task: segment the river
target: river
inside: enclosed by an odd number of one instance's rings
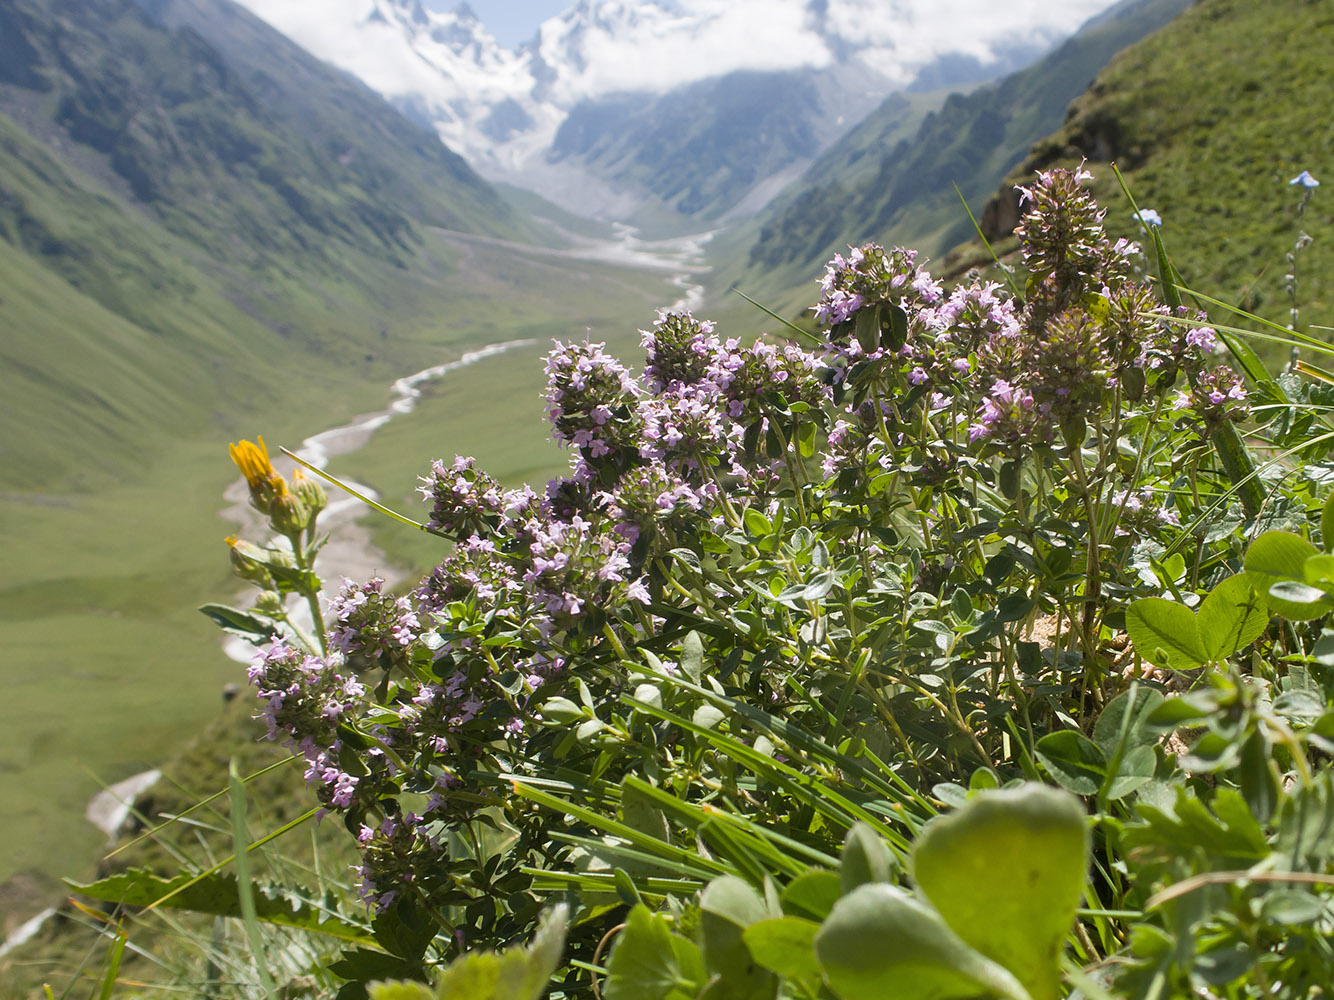
[[[611,240],[561,233],[570,245],[560,248],[541,248],[471,235],[470,240],[505,246],[536,256],[557,256],[663,273],[666,284],[677,292],[677,298],[666,306],[673,311],[700,309],[704,302],[704,288],[696,279],[709,269],[702,261],[704,248],[715,232],[658,240],[641,240],[635,227],[615,223]],[[306,438],[295,453],[317,468],[324,469],[333,457],[349,454],[365,446],[378,429],[415,409],[425,384],[510,351],[535,345],[535,340],[523,339],[489,344],[466,352],[460,357],[399,378],[390,387],[387,407]],[[325,570],[323,598],[326,603],[338,592],[343,576],[360,581],[379,575],[391,586],[404,576],[373,543],[370,529],[359,521],[367,511],[360,500],[331,486],[329,505],[320,517],[320,529],[331,537],[319,555],[317,567]],[[264,519],[248,505],[248,490],[244,479],[237,479],[222,495],[227,505],[220,516],[238,526],[238,534],[253,541],[264,536]],[[234,660],[249,664],[254,648],[238,636],[226,636],[223,641],[224,652]],[[293,599],[288,611],[304,629],[311,624],[305,603]],[[280,454],[274,466],[289,476],[295,464]],[[374,499],[380,499],[371,487],[349,480],[349,485]]]

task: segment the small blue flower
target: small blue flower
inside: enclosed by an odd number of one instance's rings
[[[1161,227],[1162,223],[1162,219],[1159,213],[1155,210],[1146,208],[1140,210],[1134,217],[1146,228],[1150,226]]]
[[[1300,174],[1288,182],[1291,186],[1299,185],[1308,189],[1312,189],[1320,186],[1320,181],[1313,177],[1308,170],[1303,170]]]

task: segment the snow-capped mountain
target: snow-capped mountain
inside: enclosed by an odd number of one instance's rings
[[[608,99],[647,112],[653,99],[734,74],[779,74],[789,81],[799,76],[809,97],[804,126],[791,131],[790,144],[813,143],[814,147],[767,159],[778,171],[808,159],[888,94],[917,84],[924,88],[978,82],[1012,70],[1076,30],[1084,20],[1111,5],[1111,0],[714,0],[577,0],[562,14],[543,23],[534,39],[513,50],[500,45],[465,3],[452,12],[428,11],[419,0],[238,0],[318,56],[345,69],[412,114],[432,124],[444,142],[489,176],[547,189],[563,187],[571,169],[615,178],[611,162],[584,163],[560,139],[562,124],[582,111],[581,128],[607,117],[598,110]]]

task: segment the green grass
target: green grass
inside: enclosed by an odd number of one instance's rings
[[[416,409],[377,431],[367,447],[332,462],[331,472],[374,486],[392,507],[422,522],[427,514],[415,487],[434,457],[449,461],[457,454],[474,456],[480,466],[509,487],[527,483],[540,491],[549,479],[568,470],[568,454],[550,440],[542,396],[545,388],[544,359],[552,339],[607,341],[609,350],[627,359],[638,357],[638,328],[650,325],[656,308],[672,295],[660,276],[632,271],[592,273],[586,263],[541,263],[551,290],[526,305],[528,315],[507,325],[504,339],[534,339],[536,344],[487,359],[428,384]],[[421,573],[439,560],[444,542],[371,513],[375,539],[394,565]],[[512,308],[523,311],[520,299],[513,299]]]
[[[294,362],[265,374],[286,388],[176,443],[146,445],[142,471],[118,484],[114,458],[94,491],[9,491],[0,501],[0,596],[0,645],[8,652],[0,672],[9,695],[0,709],[0,793],[9,804],[11,848],[0,861],[0,883],[21,873],[37,873],[48,887],[57,874],[87,874],[101,836],[81,818],[85,802],[99,787],[87,768],[108,783],[155,764],[215,714],[222,685],[244,679],[242,668],[221,656],[217,629],[194,609],[206,601],[230,598],[242,589],[229,575],[223,538],[233,527],[219,519],[222,489],[236,477],[226,455],[227,441],[261,432],[271,444],[297,445],[304,437],[386,404],[392,379],[486,343],[528,337],[540,341],[530,352],[491,359],[432,385],[420,410],[380,431],[369,448],[336,467],[369,479],[392,499],[410,492],[424,455],[474,452],[509,481],[543,482],[564,460],[546,440],[540,401],[541,356],[550,337],[594,335],[629,345],[670,292],[657,274],[621,271],[442,234],[430,234],[422,263],[420,314],[396,319],[390,353],[402,368],[378,358],[338,375],[317,369],[314,377]],[[426,563],[400,540],[382,532],[380,539],[395,561]],[[39,451],[43,427],[24,430],[28,446]],[[150,409],[143,421],[172,420]],[[441,269],[432,277],[424,273],[431,260]]]
[[[1296,209],[1301,193],[1287,183],[1304,168],[1326,182],[1334,182],[1334,96],[1327,84],[1329,67],[1334,61],[1334,8],[1301,0],[1203,0],[1166,29],[1121,54],[1074,105],[1067,125],[1036,148],[1020,172],[1067,159],[1071,147],[1088,153],[1099,182],[1094,188],[1109,211],[1110,230],[1139,235],[1105,159],[1117,160],[1140,206],[1158,210],[1164,219],[1163,238],[1186,282],[1279,322],[1287,323],[1286,255],[1298,236]],[[1331,325],[1330,308],[1334,303],[1334,244],[1326,237],[1334,223],[1334,198],[1326,187],[1317,190],[1300,228],[1316,238],[1299,258],[1299,290],[1304,322]]]
[[[954,184],[971,200],[984,200],[1033,142],[1060,125],[1067,105],[1086,87],[1090,75],[1126,46],[1165,24],[1183,8],[1184,0],[1149,0],[1118,5],[1109,14],[1028,68],[968,93],[895,95],[825,154],[752,225],[751,243],[715,253],[722,263],[711,284],[716,289],[737,283],[751,295],[763,297],[785,315],[808,304],[810,282],[833,254],[869,240],[914,248],[936,257],[971,236],[972,228],[955,195]]]

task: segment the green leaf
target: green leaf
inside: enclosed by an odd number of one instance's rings
[[[818,979],[821,974],[821,967],[814,950],[814,939],[820,928],[819,923],[797,917],[787,917],[762,920],[747,927],[743,934],[743,939],[753,958],[760,966],[785,977],[797,979]]]
[[[1148,720],[1164,702],[1163,696],[1156,690],[1146,687],[1137,687],[1132,691],[1126,691],[1114,698],[1102,711],[1094,726],[1093,741],[1110,760],[1122,744],[1127,748],[1155,742],[1158,736],[1149,731]]]
[[[537,1000],[545,994],[552,975],[561,964],[568,920],[568,908],[563,904],[545,912],[531,945],[508,948],[499,954],[485,951],[472,952],[459,957],[440,973],[435,991],[430,991],[416,982],[376,982],[369,985],[370,1000],[507,1000]]]
[[[666,816],[651,797],[647,795],[632,783],[622,781],[621,787],[620,812],[621,820],[625,825],[665,843],[672,843]]]
[[[1012,974],[966,945],[932,909],[897,887],[882,883],[862,885],[838,902],[815,938],[815,950],[829,986],[841,1000],[968,1000],[993,993],[1009,1000],[1034,1000]]]
[[[692,721],[694,725],[710,730],[715,729],[726,717],[722,710],[711,704],[705,704],[696,709],[692,717]]]
[[[237,883],[234,875],[218,873],[207,875],[190,884],[195,877],[188,874],[181,874],[169,880],[162,879],[146,869],[132,869],[95,882],[82,884],[67,880],[66,885],[88,898],[118,903],[137,908],[161,903],[162,907],[225,917],[241,917]],[[354,944],[374,947],[374,939],[366,928],[329,913],[322,904],[314,904],[281,889],[255,883],[256,918],[263,922],[324,934]]]
[[[887,332],[888,336],[887,347],[892,350],[898,350],[905,344],[908,334],[908,320],[906,312],[901,306],[892,303],[887,306],[888,316]]]
[[[1274,530],[1263,533],[1249,546],[1244,559],[1244,569],[1256,591],[1266,596],[1269,607],[1276,613],[1291,620],[1310,620],[1322,617],[1334,607],[1334,602],[1328,599],[1311,602],[1298,602],[1273,593],[1273,585],[1281,583],[1305,583],[1305,563],[1308,558],[1321,554],[1308,540],[1290,532]]]
[[[700,684],[703,673],[704,647],[702,638],[698,632],[691,630],[683,639],[680,660],[680,666],[687,677],[694,683]]]
[[[630,911],[624,928],[617,937],[608,965],[608,974],[603,987],[603,996],[608,1000],[663,1000],[695,996],[702,984],[702,962],[695,968],[687,947],[679,951],[674,939],[694,948],[693,944],[672,933],[666,920],[641,904]]]
[[[553,697],[543,703],[540,710],[541,715],[545,719],[562,725],[584,720],[588,717],[584,708],[563,697]]]
[[[1202,666],[1208,657],[1195,614],[1183,605],[1160,598],[1143,598],[1131,604],[1126,613],[1126,628],[1135,649],[1142,658],[1159,667],[1180,670],[1194,669]]]
[[[1034,754],[1060,786],[1075,794],[1090,795],[1097,793],[1106,778],[1107,759],[1097,745],[1075,730],[1064,730],[1046,735],[1036,742]]]
[[[858,310],[855,320],[854,334],[864,354],[874,353],[879,347],[881,324],[877,309],[868,307]]]
[[[1035,1000],[1055,1000],[1059,992],[1059,957],[1084,889],[1089,862],[1090,844],[1086,812],[1077,797],[1031,782],[1015,789],[980,793],[957,811],[931,819],[919,834],[911,856],[912,877],[949,926],[970,946],[1013,973]]]
[[[714,880],[702,892],[699,905],[702,953],[706,968],[719,975],[731,985],[731,994],[738,998],[772,993],[772,974],[757,965],[741,935],[747,927],[770,916],[764,900],[750,884],[737,877],[728,875]]]
[[[382,981],[369,984],[368,989],[370,1000],[437,1000],[437,993],[422,983],[411,981]]]
[[[1329,553],[1334,552],[1334,492],[1331,493],[1323,506],[1321,518],[1322,540],[1325,552]]]
[[[1266,895],[1261,908],[1261,917],[1272,924],[1293,925],[1311,923],[1325,915],[1328,910],[1327,903],[1308,891],[1296,889],[1280,889]]]
[[[1152,746],[1141,745],[1130,748],[1121,758],[1107,786],[1106,797],[1107,801],[1116,801],[1130,794],[1152,779],[1157,769],[1157,757]]]
[[[1269,619],[1266,599],[1257,593],[1249,576],[1243,573],[1225,579],[1215,586],[1202,602],[1196,615],[1201,637],[1209,660],[1220,661],[1231,656],[1257,639],[1266,629]]]
[[[756,508],[746,508],[744,515],[744,522],[747,530],[753,537],[766,537],[772,533],[773,527],[768,517]]]
[[[890,882],[897,866],[897,861],[881,837],[867,823],[859,822],[851,827],[845,839],[840,863],[840,882],[842,894],[846,895],[858,886],[868,883]]]
[[[224,631],[257,642],[265,642],[278,634],[275,624],[271,621],[241,610],[215,603],[200,606],[199,611],[212,620]]]
[[[783,911],[821,921],[827,917],[842,893],[840,876],[834,872],[814,870],[798,876],[782,891],[781,900]]]

